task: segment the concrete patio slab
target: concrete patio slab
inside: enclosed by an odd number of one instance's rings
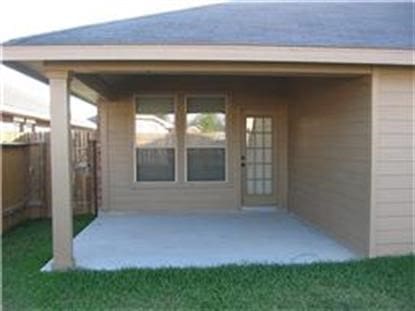
[[[77,268],[99,270],[113,270],[125,268],[195,267],[206,267],[230,264],[274,263],[278,264],[307,263],[326,261],[344,261],[358,258],[355,254],[320,231],[304,223],[294,216],[282,211],[274,212],[262,212],[243,211],[234,213],[220,214],[153,214],[149,215],[137,214],[101,214],[74,239],[74,254]],[[50,271],[51,261],[41,270]]]

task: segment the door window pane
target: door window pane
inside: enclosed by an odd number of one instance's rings
[[[264,165],[265,175],[263,176],[267,179],[271,179],[272,177],[272,165]]]
[[[261,118],[257,118],[255,121],[254,126],[254,130],[257,132],[262,132],[263,130],[263,119]]]
[[[136,101],[135,128],[136,164],[136,181],[175,181],[175,156],[176,136],[175,123],[174,102],[173,97],[139,97]]]
[[[248,180],[247,183],[247,193],[251,195],[254,194],[255,194],[255,189],[254,187],[255,185],[253,180]]]
[[[187,101],[186,124],[186,145],[187,167],[187,181],[223,181],[226,179],[225,174],[226,170],[225,166],[226,158],[226,127],[225,98],[222,96],[203,97],[203,96],[189,97]]]
[[[263,162],[263,160],[264,150],[262,149],[257,148],[256,150],[255,148],[255,158],[256,162]]]
[[[272,154],[272,119],[268,117],[248,117],[246,120],[246,176],[246,190],[249,195],[270,195],[273,193]]]
[[[271,149],[265,149],[264,152],[264,162],[267,163],[271,163],[272,159],[271,158],[272,154]]]
[[[270,180],[265,180],[264,185],[264,193],[267,194],[272,194],[272,184]]]
[[[255,158],[255,149],[247,149],[247,162],[254,162]]]
[[[263,179],[264,175],[263,177],[264,173],[264,167],[261,165],[257,165],[255,166],[256,170],[256,179],[260,179],[259,180]]]
[[[262,133],[259,133],[255,135],[255,147],[263,147],[264,139],[264,137]]]
[[[272,138],[271,134],[264,134],[264,146],[270,148],[272,145]]]
[[[264,118],[264,132],[267,132],[271,133],[272,129],[272,127],[271,118]]]
[[[260,180],[256,180],[255,185],[256,183],[255,194],[263,194],[263,182]]]
[[[255,177],[255,170],[254,172],[255,166],[253,165],[249,164],[246,166],[247,170],[247,178],[250,179],[254,179]]]

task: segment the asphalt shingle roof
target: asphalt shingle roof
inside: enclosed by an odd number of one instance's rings
[[[309,3],[226,3],[106,23],[76,28],[12,40],[4,44],[21,46],[32,45],[140,45],[144,44],[169,45],[251,45],[274,46],[302,46],[376,48],[414,49],[414,2],[376,3],[336,3]]]

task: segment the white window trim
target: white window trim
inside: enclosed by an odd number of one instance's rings
[[[134,185],[141,185],[145,186],[147,185],[151,186],[166,185],[175,185],[179,183],[178,176],[178,161],[179,163],[178,154],[178,133],[177,129],[178,105],[178,98],[177,94],[171,93],[162,93],[160,94],[154,93],[150,94],[134,94],[133,99],[133,126],[133,141],[132,145],[133,161],[133,181]],[[136,134],[135,129],[137,100],[140,98],[173,98],[174,116],[174,121],[176,140],[175,138],[174,152],[175,158],[174,177],[174,181],[137,181],[137,161],[136,150],[137,148],[135,136]],[[159,149],[155,147],[154,149]]]
[[[184,129],[184,182],[189,185],[212,184],[229,184],[229,136],[230,135],[229,130],[230,126],[229,117],[229,97],[227,94],[219,93],[211,93],[207,94],[203,93],[193,93],[184,95],[184,111],[185,113],[184,122],[185,120]],[[188,146],[187,141],[187,111],[188,99],[193,97],[207,97],[205,98],[214,97],[223,97],[225,105],[225,179],[216,181],[212,180],[213,181],[188,181],[187,153]],[[211,148],[207,145],[199,147],[202,148]],[[194,146],[191,147],[200,148]]]

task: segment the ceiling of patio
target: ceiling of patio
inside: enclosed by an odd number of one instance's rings
[[[77,80],[103,97],[109,100],[113,100],[133,93],[141,88],[146,89],[150,89],[155,86],[168,91],[180,89],[184,89],[192,85],[206,86],[205,90],[217,90],[232,89],[233,86],[242,85],[249,87],[255,84],[256,88],[267,90],[279,88],[282,92],[297,81],[313,78],[327,78],[327,75],[305,74],[301,75],[282,75],[270,76],[248,75],[224,75],[176,74],[109,74],[103,73],[91,74],[79,73],[74,75]],[[340,79],[361,77],[361,74],[349,75],[334,75],[330,77]],[[198,88],[203,90],[203,87]]]

